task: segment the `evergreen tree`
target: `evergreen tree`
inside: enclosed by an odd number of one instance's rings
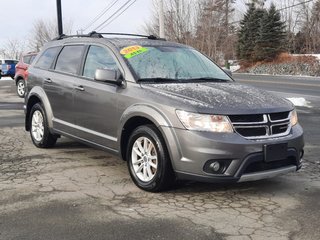
[[[240,30],[238,34],[237,55],[240,60],[250,61],[265,60],[270,60],[277,56],[281,52],[283,48],[283,42],[285,38],[285,24],[281,20],[279,11],[277,11],[273,3],[268,11],[261,8],[257,8],[254,2],[250,4],[246,14],[245,14],[244,18],[240,23]]]
[[[264,13],[262,19],[261,17],[260,26],[258,32],[258,34],[255,45],[254,56],[253,55],[254,60],[271,60],[275,58],[283,49],[283,45],[285,37],[286,37],[285,32],[285,24],[281,21],[281,17],[279,11],[277,11],[275,5],[272,4],[267,12]]]
[[[244,18],[240,23],[240,30],[238,34],[237,55],[237,57],[241,60],[245,60],[249,61],[253,59],[255,47],[255,44],[257,40],[259,32],[260,24],[260,20],[263,16],[265,12],[265,10],[256,7],[254,3],[250,3],[249,6],[248,10],[244,17]]]

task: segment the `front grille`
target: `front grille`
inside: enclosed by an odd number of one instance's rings
[[[233,115],[229,116],[230,120],[235,123],[240,122],[240,123],[243,122],[262,122],[263,120],[263,115],[261,114],[255,114],[251,115]]]
[[[259,139],[277,137],[288,135],[291,129],[290,120],[290,112],[278,112],[280,113],[263,114],[241,115],[230,115],[229,118],[232,123],[234,128],[237,133],[244,137],[248,139]]]
[[[240,135],[248,137],[260,136],[264,136],[267,135],[267,128],[263,127],[256,127],[244,128],[240,128],[240,127],[235,130],[240,134]]]

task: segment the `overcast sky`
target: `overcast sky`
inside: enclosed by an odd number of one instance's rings
[[[40,19],[52,21],[56,22],[56,0],[0,0],[1,17],[0,48],[10,39],[28,40],[30,33],[33,26],[34,22]],[[72,28],[75,34],[77,30],[85,28],[93,19],[107,7],[114,2],[117,2],[105,15],[85,32],[86,33],[92,30],[105,20],[124,4],[129,0],[61,0],[63,16],[65,22],[72,22]],[[153,11],[152,0],[137,0],[134,4],[118,18],[109,25],[101,30],[100,32],[114,32],[143,33],[143,24],[150,19]],[[244,4],[248,0],[236,0],[236,13],[241,15],[245,10]]]
[[[1,14],[0,48],[4,44],[7,39],[20,39],[27,38],[29,33],[32,28],[34,22],[38,19],[56,21],[56,0],[1,0],[0,8]],[[85,27],[89,23],[104,9],[114,0],[61,0],[62,4],[63,17],[64,19],[73,23],[73,30],[75,31]],[[118,32],[141,33],[144,22],[150,18],[152,11],[152,0],[137,0],[134,4],[109,26],[103,29],[104,32]],[[106,13],[110,15],[128,0],[120,0]],[[104,15],[97,23],[95,26],[107,19],[107,15]],[[92,31],[93,29],[89,27],[88,31]]]

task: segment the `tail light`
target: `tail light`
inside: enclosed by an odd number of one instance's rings
[[[25,80],[29,79],[28,78],[29,73],[27,69],[25,72]]]

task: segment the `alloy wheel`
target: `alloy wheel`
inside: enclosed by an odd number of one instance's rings
[[[156,174],[158,166],[158,157],[156,149],[153,143],[149,138],[145,137],[139,137],[134,143],[132,149],[131,157],[134,173],[139,179],[140,180],[144,182],[148,182],[152,180]]]

